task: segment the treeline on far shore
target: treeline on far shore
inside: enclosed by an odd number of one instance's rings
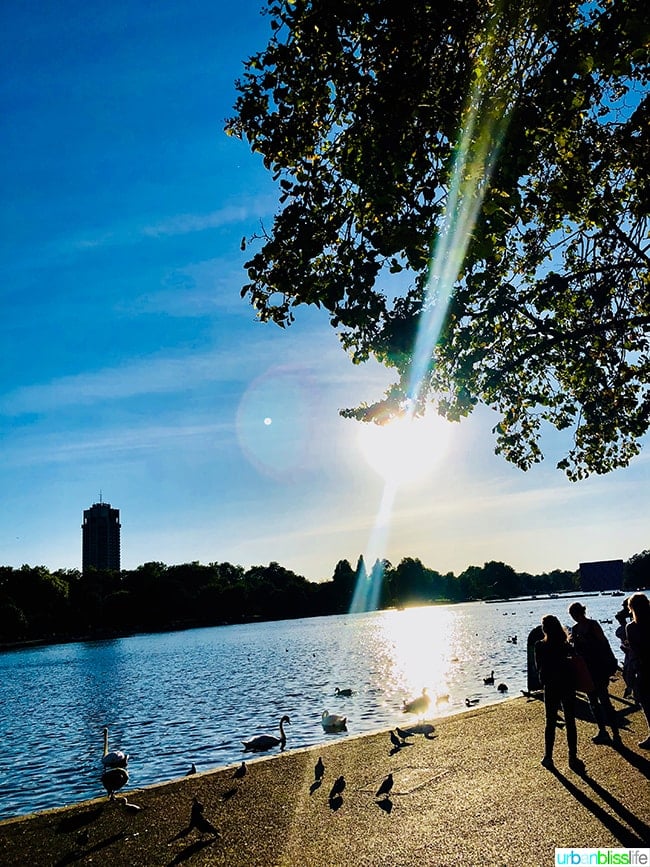
[[[0,644],[94,638],[141,632],[347,613],[358,581],[372,581],[377,589],[377,608],[557,593],[580,589],[578,572],[558,570],[537,575],[516,572],[510,565],[494,561],[468,568],[459,575],[442,574],[423,565],[419,559],[405,558],[396,566],[385,560],[377,562],[368,570],[362,556],[354,568],[347,559],[339,561],[330,580],[315,583],[275,563],[247,568],[226,563],[168,565],[153,561],[123,572],[64,570],[50,571],[42,566],[0,567]],[[644,551],[625,562],[624,588],[631,590],[650,586],[650,551]]]

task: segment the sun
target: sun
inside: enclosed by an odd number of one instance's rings
[[[447,450],[452,425],[435,412],[421,418],[402,417],[381,425],[370,423],[361,424],[358,433],[358,444],[363,455],[367,462],[386,482],[397,486],[423,480],[443,458]]]

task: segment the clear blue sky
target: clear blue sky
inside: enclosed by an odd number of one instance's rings
[[[231,112],[242,61],[267,43],[268,27],[257,0],[225,4],[208,0],[28,3],[6,0],[0,12],[1,174],[0,509],[0,565],[42,564],[51,569],[80,567],[82,512],[101,497],[121,511],[123,568],[156,559],[168,563],[227,561],[247,566],[275,560],[314,581],[331,577],[337,560],[375,551],[395,563],[410,555],[443,572],[498,559],[530,572],[576,567],[581,560],[625,558],[649,547],[650,477],[647,449],[630,468],[575,485],[554,469],[561,437],[549,442],[549,459],[524,475],[493,454],[491,412],[482,410],[433,444],[436,465],[419,468],[399,490],[383,534],[373,532],[385,485],[358,444],[358,423],[338,417],[337,409],[380,396],[388,375],[376,367],[354,367],[345,356],[325,318],[305,309],[290,330],[259,324],[238,291],[245,279],[240,239],[271,219],[276,199],[275,186],[245,145],[223,134],[223,121]]]

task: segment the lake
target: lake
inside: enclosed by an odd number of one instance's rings
[[[129,753],[130,789],[183,776],[194,762],[200,772],[242,761],[242,740],[259,733],[277,734],[279,717],[289,714],[287,750],[415,722],[401,711],[402,702],[427,688],[432,700],[427,719],[466,710],[465,697],[478,698],[483,705],[515,697],[527,686],[526,638],[544,613],[555,613],[568,626],[568,598],[488,603],[480,602],[209,628],[0,652],[0,819],[61,806],[105,794],[100,782],[103,726],[109,726],[112,747]],[[602,625],[618,657],[623,658],[614,631],[621,598],[583,595],[589,617],[614,623]],[[325,734],[320,723],[324,709],[348,716],[348,733]],[[351,697],[335,696],[335,687],[354,689]],[[485,686],[482,679],[494,669],[495,685]],[[501,681],[509,687],[503,696],[495,688]]]

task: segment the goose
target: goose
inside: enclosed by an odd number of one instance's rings
[[[488,676],[483,678],[483,681],[484,685],[493,685],[494,683],[494,671],[492,670],[491,674]]]
[[[125,785],[129,779],[128,771],[122,767],[107,768],[102,774],[101,781],[109,796],[109,800],[114,800],[115,793]]]
[[[426,687],[422,689],[422,694],[418,697],[403,703],[402,711],[405,713],[413,713],[420,716],[424,714],[428,708],[430,703],[430,698],[427,693],[427,689]]]
[[[279,745],[283,751],[286,744],[286,735],[284,729],[284,724],[290,724],[290,718],[285,714],[280,720],[279,724],[280,734],[280,738],[266,734],[256,736],[247,741],[242,741],[244,747],[244,751],[259,752],[265,751]]]
[[[335,688],[335,693],[337,696],[341,696],[348,697],[352,696],[353,692],[351,688],[347,688],[341,689],[338,687]]]
[[[503,683],[499,683],[497,687],[497,689],[500,693],[504,693],[508,691],[508,687],[507,684]]]
[[[376,793],[376,797],[378,798],[382,796],[388,797],[391,790],[394,782],[392,773],[389,773],[385,779],[384,779]]]
[[[105,768],[125,768],[128,762],[128,755],[121,751],[109,751],[108,744],[108,728],[104,726],[103,731],[104,744],[103,751],[102,763]]]
[[[346,730],[347,717],[336,714],[330,714],[328,710],[324,710],[322,714],[322,718],[321,720],[323,728],[327,733],[342,731]]]

